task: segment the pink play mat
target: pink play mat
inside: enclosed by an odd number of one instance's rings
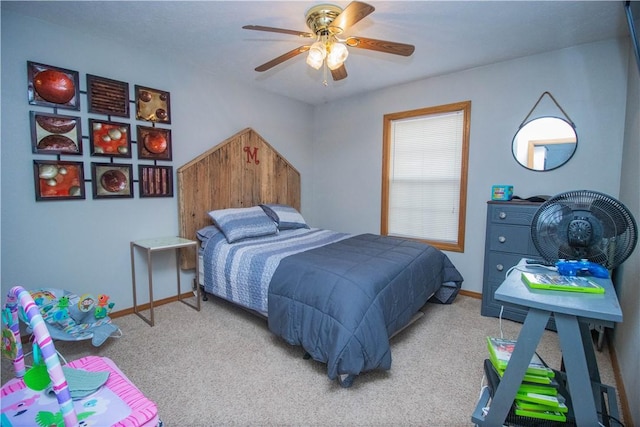
[[[35,302],[28,291],[17,286],[9,292],[3,314],[3,320],[7,323],[3,332],[3,354],[11,346],[10,353],[13,357],[16,377],[1,387],[1,426],[74,426],[85,425],[108,426],[162,426],[155,403],[145,397],[141,392],[109,358],[94,356],[88,356],[69,363],[63,369],[46,325]],[[51,384],[43,390],[35,390],[28,387],[24,380],[26,371],[20,336],[18,306],[23,309],[46,367]],[[95,380],[96,375],[106,380],[97,384]]]

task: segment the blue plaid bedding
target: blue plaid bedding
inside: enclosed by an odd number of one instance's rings
[[[267,300],[269,284],[273,275],[281,260],[287,256],[342,240],[351,235],[327,230],[302,228],[291,230],[282,230],[277,234],[244,240],[229,244],[221,232],[210,238],[203,250],[204,287],[205,291],[267,316],[268,312]]]

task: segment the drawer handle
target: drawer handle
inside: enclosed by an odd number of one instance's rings
[[[499,218],[501,219],[505,219],[507,216],[506,212],[503,211],[499,213]]]
[[[503,236],[499,236],[498,239],[499,242],[502,243],[506,242],[507,238],[506,240],[506,237]]]
[[[502,271],[504,270],[504,266],[502,264],[498,264],[497,263],[496,268],[498,271]]]

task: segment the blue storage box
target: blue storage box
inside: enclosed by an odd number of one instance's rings
[[[508,201],[512,199],[513,193],[513,185],[492,185],[492,200],[504,201]]]

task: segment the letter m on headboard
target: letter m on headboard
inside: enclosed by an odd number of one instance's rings
[[[252,159],[257,166],[260,162],[258,158],[258,147],[250,147],[246,146],[242,149],[246,154],[246,163],[251,163]]]

